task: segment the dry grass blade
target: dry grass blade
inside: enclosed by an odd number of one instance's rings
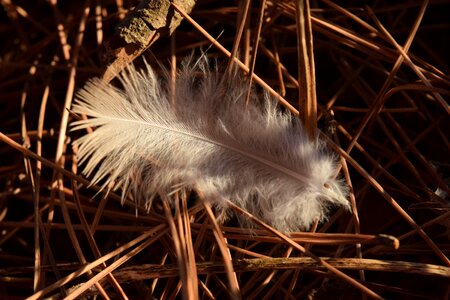
[[[90,279],[90,280],[84,283],[78,288],[72,291],[65,299],[69,300],[70,299],[75,299],[88,289],[93,285],[98,283],[103,277],[110,275],[112,271],[113,271],[119,267],[134,256],[143,250],[148,247],[157,240],[159,236],[158,235],[146,241],[132,250],[122,257],[114,262],[109,266]]]
[[[383,97],[392,82],[404,60],[404,56],[399,56],[382,87],[379,92],[375,101],[375,104],[367,115],[358,129],[356,134],[347,149],[347,153],[350,153],[357,140],[373,116],[379,113],[384,104],[385,97]],[[411,45],[421,19],[422,19],[428,1],[424,1],[422,8],[415,23],[416,25],[413,29],[402,51],[407,52]]]
[[[234,210],[244,215],[263,228],[267,230],[280,238],[284,242],[308,256],[315,260],[320,264],[324,266],[327,270],[333,273],[337,276],[353,285],[359,289],[366,294],[370,296],[375,299],[383,299],[383,298],[363,285],[352,278],[343,273],[319,257],[318,257],[311,252],[293,241],[285,235],[269,226],[242,209],[230,202],[229,203],[230,207]]]
[[[194,263],[195,259],[195,255],[193,252],[192,243],[187,212],[182,204],[183,209],[180,211],[180,199],[176,199],[176,222],[171,214],[169,200],[164,196],[162,196],[164,209],[171,232],[177,258],[183,289],[183,295],[184,299],[198,299],[197,278],[197,272]]]
[[[97,259],[101,257],[100,250],[96,244],[95,240],[88,223],[85,217],[78,194],[78,190],[74,189],[74,196],[78,215],[82,224],[84,232],[88,240],[91,250],[94,254]],[[122,288],[117,280],[111,274],[107,274],[107,277],[110,283],[124,299],[127,298]],[[106,264],[102,262],[101,266],[106,269]],[[75,182],[72,180],[72,188],[75,186]]]
[[[222,233],[209,204],[205,201],[204,204],[205,210],[209,219],[213,225],[213,233],[222,256],[224,263],[225,269],[230,286],[231,290],[230,293],[233,299],[240,299],[239,285],[237,281],[236,275],[233,269],[232,263],[232,259],[230,254],[225,243],[225,240]]]
[[[407,48],[406,50],[399,45],[392,36],[377,19],[370,8],[368,8],[368,11],[375,20],[377,24],[388,39],[395,47],[399,51],[406,62],[422,81],[424,85],[431,89],[433,88],[430,82],[424,75],[420,69],[415,65],[407,53]],[[432,94],[445,111],[450,115],[450,109],[449,105],[443,97],[436,91],[432,90]],[[427,5],[428,5],[428,1],[423,1],[423,8],[420,15],[421,18]],[[420,21],[416,22],[417,26],[415,26],[415,30],[417,30]],[[407,42],[412,43],[412,39]]]
[[[123,245],[114,251],[105,255],[94,261],[84,266],[80,269],[70,274],[58,281],[27,298],[27,300],[40,299],[44,295],[65,284],[87,272],[93,269],[97,266],[132,247],[136,247],[128,253],[128,257],[142,250],[147,246],[151,245],[157,238],[167,233],[168,229],[166,225],[163,224],[154,228],[154,229],[143,234],[137,238]],[[108,269],[104,269],[102,275],[97,274],[97,277],[91,279],[90,283],[93,284],[101,279],[100,276],[104,277],[111,273],[114,268],[111,264]],[[85,290],[91,286],[85,285]],[[116,261],[116,265],[121,264]],[[75,293],[81,293],[80,290]],[[125,261],[121,260],[123,264]]]
[[[225,55],[230,58],[232,57],[230,52],[219,43],[205,30],[180,8],[176,4],[172,3],[172,4],[177,11],[184,16],[184,18],[188,21],[200,32],[215,46]],[[293,107],[289,102],[282,97],[265,82],[261,78],[255,74],[253,74],[254,81],[266,90],[280,102],[284,106],[288,109],[294,114],[298,115],[298,110]],[[239,60],[233,56],[233,60],[244,72],[248,73],[249,71],[248,67],[243,63]]]
[[[417,232],[441,259],[447,266],[450,266],[450,261],[440,248],[431,240],[425,232],[409,215],[383,188],[375,179],[371,176],[355,161],[349,156],[339,147],[335,146],[334,148],[359,172],[365,177],[370,184],[374,186],[377,190],[401,215]]]
[[[297,54],[298,52],[299,96],[301,116],[306,130],[311,138],[314,139],[316,135],[317,123],[317,106],[316,91],[313,46],[312,27],[311,23],[310,6],[308,0],[299,0],[295,1],[296,7],[297,39],[298,47]]]
[[[75,86],[75,78],[77,70],[77,66],[79,57],[79,52],[82,46],[85,30],[87,18],[89,14],[90,10],[90,1],[87,1],[85,5],[80,23],[79,22],[78,33],[71,60],[71,67],[69,73],[69,80],[67,86],[66,94],[64,104],[64,108],[61,119],[60,127],[59,129],[58,144],[56,149],[55,162],[62,165],[62,159],[63,151],[66,141],[66,133],[68,124],[69,116],[69,111],[71,107],[74,94]]]

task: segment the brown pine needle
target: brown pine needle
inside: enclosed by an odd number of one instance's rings
[[[187,298],[192,299],[244,299],[371,298],[446,299],[450,297],[449,277],[449,161],[450,65],[447,39],[450,20],[444,12],[450,9],[448,1],[413,0],[400,3],[387,1],[351,3],[328,1],[200,1],[165,0],[133,2],[120,0],[71,2],[58,0],[38,1],[0,0],[2,9],[0,60],[0,253],[0,297],[38,299],[46,298],[163,299]],[[123,198],[113,183],[102,188],[91,183],[91,176],[80,176],[85,167],[80,161],[78,146],[72,142],[82,135],[71,130],[71,122],[88,117],[71,114],[71,107],[78,90],[91,78],[98,76],[120,89],[122,85],[114,76],[132,62],[141,70],[143,58],[156,70],[158,78],[165,71],[168,75],[169,100],[179,114],[187,112],[177,101],[181,90],[175,80],[186,57],[207,56],[211,67],[236,72],[249,81],[243,97],[251,92],[258,96],[235,104],[244,110],[260,102],[266,92],[279,101],[279,112],[289,111],[300,118],[311,137],[317,136],[324,144],[324,151],[334,152],[342,161],[337,176],[350,187],[351,211],[329,208],[329,219],[314,223],[308,232],[278,233],[237,208],[229,210],[214,206],[196,188],[196,182],[182,183],[160,194],[135,192]],[[130,181],[141,183],[146,181],[132,174]],[[101,126],[94,126],[81,134],[94,132]],[[281,159],[289,150],[273,153]],[[154,162],[154,156],[141,160],[145,167],[148,160]],[[255,198],[271,196],[256,192]]]

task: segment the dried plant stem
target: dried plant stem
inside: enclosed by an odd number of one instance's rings
[[[48,160],[32,151],[31,151],[17,143],[13,140],[4,134],[0,132],[0,140],[4,142],[13,148],[21,152],[26,156],[30,157],[41,162],[45,165],[51,168],[55,171],[69,178],[76,180],[84,185],[88,186],[90,185],[90,181],[69,171],[49,160]],[[98,186],[96,190],[101,190]],[[94,188],[96,186],[91,186]]]
[[[102,256],[100,251],[95,240],[92,232],[86,219],[84,212],[82,208],[77,189],[75,187],[76,184],[74,180],[72,180],[72,189],[74,192],[74,196],[77,212],[84,232],[95,258],[99,258]],[[107,274],[107,278],[109,282],[123,299],[128,299],[124,291],[117,280],[112,274]],[[105,269],[107,266],[104,262],[100,266]]]
[[[62,180],[58,179],[58,190],[61,203],[62,212],[65,224],[66,224],[68,233],[74,249],[76,253],[81,264],[86,265],[87,261],[83,252],[83,250],[80,245],[74,229],[72,223],[68,209],[66,205],[65,194],[64,196],[63,189]],[[104,298],[109,299],[109,298],[106,292],[99,282],[94,282],[95,286]],[[94,273],[90,270],[87,270],[87,275],[92,278]]]
[[[224,263],[225,270],[230,286],[230,293],[233,299],[241,299],[240,290],[235,271],[233,269],[232,262],[232,258],[228,249],[225,243],[225,239],[216,220],[209,203],[204,198],[201,194],[201,192],[199,192],[202,199],[205,210],[209,219],[213,225],[213,233],[222,256]]]
[[[42,170],[42,163],[37,160],[36,163],[36,175],[35,179],[36,185],[34,192],[35,206],[35,212],[34,216],[35,226],[35,244],[38,248],[40,243],[40,238],[39,231],[42,224],[40,224],[41,217],[39,209],[40,205],[41,178]],[[50,78],[46,82],[43,95],[42,95],[37,128],[36,153],[38,156],[42,156],[42,140],[44,129],[44,124],[46,111],[50,88]],[[42,256],[38,256],[40,257],[35,259],[35,287],[34,292],[42,289],[45,278],[45,273],[40,272],[40,267]],[[52,256],[49,247],[45,246],[46,250],[44,251]],[[56,62],[56,57],[53,57],[51,65],[54,66]],[[51,262],[54,259],[50,259]]]
[[[179,193],[174,194],[178,198],[178,211],[177,217],[179,230],[183,233],[184,243],[186,250],[186,268],[191,276],[189,284],[192,291],[192,299],[198,298],[198,277],[196,267],[196,257],[193,245],[193,241],[191,229],[191,223],[189,211],[187,205],[187,197],[186,193],[182,193],[181,198]]]
[[[33,192],[34,214],[35,225],[34,230],[34,264],[35,268],[34,272],[33,289],[35,292],[40,288],[42,283],[41,272],[41,253],[40,246],[39,223],[38,212],[39,214],[39,198],[38,194],[39,188],[35,183],[35,179],[33,177],[33,172],[30,159],[28,157],[24,157],[25,171],[29,180],[30,185]],[[28,79],[25,83],[21,95],[20,108],[21,130],[21,136],[23,143],[24,147],[30,147],[30,139],[28,135],[26,120],[25,111],[26,100],[28,95],[30,80],[35,75],[36,71],[36,66],[37,62],[36,60],[29,69]]]
[[[343,270],[357,270],[385,272],[416,274],[426,276],[433,276],[446,278],[450,278],[450,268],[437,265],[410,262],[352,258],[337,258],[321,257],[321,259],[336,268]],[[253,272],[261,270],[297,270],[304,271],[325,270],[326,268],[314,259],[309,257],[284,257],[276,258],[269,257],[269,258],[233,259],[233,267],[236,272]],[[148,264],[124,268],[113,273],[115,277],[123,283],[127,282],[158,278],[176,277],[179,273],[178,265],[164,265]],[[217,262],[198,262],[196,266],[198,274],[221,273],[225,272],[223,263]]]
[[[295,2],[296,8],[296,14],[298,53],[299,99],[299,104],[302,120],[305,126],[306,131],[311,139],[314,139],[316,135],[317,125],[317,107],[314,60],[313,47],[313,41],[311,20],[309,0],[298,0]]]
[[[360,125],[353,139],[347,147],[347,153],[350,153],[356,142],[372,117],[380,112],[384,104],[386,99],[384,96],[392,82],[405,59],[406,56],[400,55],[397,59],[382,87],[378,93],[371,110],[365,117],[363,121]],[[420,22],[423,17],[428,1],[424,1],[420,12],[415,23],[415,25],[411,31],[407,41],[403,49],[404,53],[408,52],[411,45],[414,37],[417,32]],[[387,31],[385,34],[388,35]]]
[[[351,157],[342,149],[334,144],[330,143],[337,152],[341,155],[372,185],[388,202],[417,232],[442,261],[448,266],[450,266],[450,261],[448,258],[426,233],[411,217],[385,190],[374,178]],[[327,139],[329,138],[323,136]]]
[[[49,0],[50,3],[56,23],[56,27],[58,32],[59,40],[62,49],[63,55],[64,60],[68,62],[70,61],[70,47],[68,43],[67,42],[67,38],[66,31],[63,20],[62,19],[61,14],[57,6],[57,0]]]
[[[431,226],[431,225],[439,223],[448,220],[450,217],[450,211],[449,211],[425,223],[420,226],[423,230],[424,229]],[[383,245],[377,245],[364,251],[365,254],[375,253],[385,248],[384,247]],[[412,230],[398,237],[399,242],[400,241],[404,240],[409,237],[412,236],[418,232],[416,230]]]
[[[69,79],[66,91],[66,95],[61,119],[55,158],[55,162],[61,165],[61,158],[63,154],[64,145],[66,141],[66,134],[68,122],[69,115],[69,111],[72,105],[72,101],[75,87],[75,78],[77,70],[77,66],[79,57],[79,53],[82,43],[85,31],[86,25],[86,21],[90,11],[90,0],[87,0],[85,5],[78,29],[78,33],[75,45],[74,46],[70,69],[69,74]]]
[[[344,158],[341,157],[341,164],[344,174],[346,182],[351,192],[350,192],[349,196],[351,205],[352,213],[352,219],[354,228],[354,232],[357,234],[361,233],[360,225],[360,221],[355,195],[353,191],[353,186],[348,167],[347,163]],[[356,243],[356,254],[358,258],[362,258],[362,254],[361,243]],[[359,273],[361,281],[365,281],[365,275],[363,270],[360,270]],[[341,250],[342,252],[343,247],[340,247],[336,252],[336,256],[340,256]],[[333,136],[336,144],[339,144],[339,142],[335,136]]]
[[[64,298],[159,299],[208,299],[237,298],[250,299],[369,298],[370,294],[320,262],[325,262],[380,296],[395,299],[450,299],[449,235],[448,182],[450,141],[448,133],[450,85],[450,58],[446,53],[446,34],[450,21],[443,12],[450,8],[450,1],[411,0],[398,3],[383,1],[346,2],[301,0],[289,1],[198,1],[194,0],[84,1],[79,5],[60,0],[36,1],[0,0],[3,16],[0,27],[0,211],[0,298],[60,299]],[[238,204],[237,197],[220,192],[218,197],[209,195],[197,175],[191,180],[175,180],[188,183],[168,195],[171,219],[166,215],[156,187],[142,197],[137,193],[121,201],[117,180],[101,188],[85,177],[76,175],[83,149],[71,143],[81,135],[65,126],[72,120],[88,120],[87,116],[68,112],[75,90],[89,78],[100,76],[107,82],[139,56],[144,56],[155,69],[155,79],[164,85],[164,97],[157,97],[155,103],[167,97],[170,108],[184,116],[210,115],[227,110],[198,104],[191,109],[178,98],[186,93],[178,80],[184,58],[205,48],[203,58],[231,65],[230,74],[242,77],[239,105],[232,105],[233,116],[250,112],[266,90],[282,103],[275,112],[291,111],[317,134],[325,133],[332,142],[319,135],[327,148],[341,157],[340,175],[350,188],[351,211],[329,209],[332,214],[326,223],[311,221],[311,232],[290,232],[284,236],[258,225],[236,211],[227,214],[213,201],[223,198]],[[255,138],[267,129],[254,122],[261,116],[258,112],[240,132],[249,133],[244,142]],[[313,96],[307,89],[317,83],[317,117],[307,118]],[[199,69],[190,77],[196,86],[202,80],[204,71],[215,72],[214,66]],[[249,169],[236,164],[238,185],[252,176],[243,176]],[[145,178],[132,169],[130,181],[144,187]],[[225,100],[216,88],[209,99],[219,95],[219,103],[234,103],[235,96]],[[149,173],[148,178],[178,177],[179,169],[156,176]],[[273,195],[273,191],[289,181],[281,180],[262,195]],[[102,128],[95,125],[82,131],[90,136]],[[159,143],[171,153],[183,153],[167,146],[167,138]],[[126,134],[101,143],[108,148]],[[281,158],[289,147],[281,147],[275,156]],[[225,71],[217,74],[218,82],[230,75]],[[244,209],[250,211],[261,222],[261,216],[249,206]],[[213,159],[208,150],[196,152]],[[114,79],[113,86],[120,89],[124,86]],[[202,199],[196,189],[202,190],[208,199]],[[142,205],[146,199],[153,199],[152,205]],[[294,136],[289,143],[299,141]]]
[[[31,162],[29,157],[24,157],[25,166],[25,170],[30,182],[31,187],[33,191],[34,213],[34,237],[35,235],[34,242],[34,273],[33,288],[34,292],[40,289],[42,284],[41,277],[41,252],[40,248],[39,219],[40,221],[39,214],[39,207],[38,198],[36,198],[36,193],[37,187],[34,180],[32,172]]]
[[[201,33],[215,46],[223,53],[228,57],[231,57],[231,53],[224,47],[219,43],[205,30],[193,19],[174,3],[170,3],[174,8]],[[263,80],[255,74],[253,76],[254,81],[267,91],[284,106],[292,112],[293,114],[298,116],[299,114],[298,110],[295,108],[285,99],[278,93],[274,90]],[[233,60],[244,72],[248,73],[249,71],[248,67],[234,56]]]
[[[369,289],[359,282],[352,278],[347,275],[312,253],[293,241],[285,235],[259,220],[249,213],[243,210],[228,200],[230,207],[238,213],[243,215],[247,217],[254,222],[263,228],[280,238],[284,242],[313,259],[323,266],[329,271],[333,273],[341,279],[346,281],[366,294],[371,297],[375,299],[384,299],[376,293]]]
[[[432,89],[433,87],[429,79],[427,79],[423,73],[412,61],[407,52],[411,43],[412,43],[412,39],[408,39],[407,43],[405,47],[401,47],[376,17],[371,8],[367,7],[368,12],[375,21],[377,25],[387,38],[401,55],[407,64],[416,74],[420,78],[424,85]],[[432,94],[448,115],[450,115],[450,106],[442,96],[436,91],[432,90]],[[429,2],[428,0],[425,0],[422,5],[421,10],[419,13],[418,20],[413,28],[411,36],[414,36],[418,29],[426,8]]]
[[[84,283],[79,287],[73,290],[65,299],[68,300],[77,299],[79,296],[93,285],[97,283],[106,276],[110,274],[111,272],[119,267],[127,261],[149,246],[156,241],[159,236],[160,235],[156,235],[156,236],[144,242],[140,245],[135,248],[125,255],[120,257],[119,259],[115,261],[109,266],[97,274],[88,281]]]
[[[264,13],[266,2],[266,0],[262,0],[260,6],[259,16],[258,21],[258,25],[254,38],[253,50],[251,55],[251,59],[249,67],[249,87],[247,91],[246,99],[245,103],[248,105],[249,100],[250,102],[251,87],[253,80],[254,70],[256,62],[257,55],[259,47],[261,32],[263,24]]]
[[[103,28],[102,13],[102,9],[103,9],[101,1],[97,0],[95,6],[95,17],[96,37],[96,41],[98,46],[101,46],[103,42]]]
[[[82,275],[110,259],[133,247],[137,246],[132,250],[119,261],[115,261],[115,262],[92,278],[70,296],[73,298],[81,294],[96,282],[97,282],[109,274],[115,269],[132,257],[150,245],[160,237],[167,233],[170,230],[166,224],[161,224],[144,233],[133,240],[121,246],[117,249],[105,255],[75,271],[38,292],[25,299],[28,300],[36,300],[41,298],[46,294],[68,283],[72,280]]]
[[[77,70],[79,55],[83,40],[85,31],[87,18],[90,11],[90,0],[86,1],[78,28],[77,38],[76,39],[71,58],[71,63],[69,71],[69,78],[67,86],[65,99],[60,124],[55,159],[55,163],[62,167],[64,164],[65,157],[63,156],[66,145],[66,135],[69,116],[69,109],[71,108],[75,85],[75,78]],[[63,198],[64,196],[61,190],[65,188],[61,174],[54,172],[51,194],[53,200],[58,190],[59,194]],[[50,228],[49,226],[53,220],[54,213],[51,205],[50,207],[47,220],[46,233],[48,237],[50,234]],[[68,223],[69,235],[77,250],[76,244],[77,244],[76,236],[71,235],[70,225]],[[78,258],[83,259],[81,251],[77,251]],[[67,216],[63,208],[63,212],[64,219],[68,221]],[[44,257],[47,257],[46,252],[44,252]],[[102,294],[106,294],[101,288]],[[64,198],[60,200],[64,202]]]
[[[197,273],[195,268],[191,269],[190,264],[191,258],[190,258],[186,247],[187,243],[192,243],[192,240],[187,241],[185,238],[185,234],[184,229],[181,223],[181,218],[179,208],[179,203],[176,204],[178,227],[171,213],[169,199],[161,193],[161,197],[163,201],[163,207],[170,229],[177,259],[181,281],[183,288],[183,299],[198,299],[198,294],[197,279]]]
[[[243,32],[247,22],[247,17],[248,17],[251,0],[245,0],[240,2],[239,3],[239,10],[238,17],[239,23],[237,27],[238,27],[234,41],[229,62],[227,68],[227,72],[229,75],[232,70],[231,66],[233,65],[235,57],[236,58],[238,58],[237,53],[238,55],[239,46],[241,42]]]

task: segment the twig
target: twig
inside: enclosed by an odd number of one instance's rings
[[[434,276],[450,278],[450,268],[437,265],[410,262],[386,260],[351,258],[337,258],[321,257],[321,259],[336,268],[343,270],[363,270],[368,271],[416,274],[424,276]],[[233,259],[233,267],[236,272],[254,272],[262,270],[289,270],[298,269],[304,271],[323,270],[327,269],[314,259],[309,257],[284,257],[280,258],[267,258]],[[113,273],[116,278],[122,283],[156,278],[176,277],[179,273],[177,265],[167,265],[145,264],[124,268]],[[196,264],[198,274],[202,275],[210,273],[221,273],[225,272],[223,263],[219,262],[200,262]]]
[[[125,20],[117,26],[115,34],[106,44],[106,63],[107,67],[104,72],[102,78],[105,82],[109,82],[116,76],[130,63],[157,40],[161,35],[173,33],[183,19],[181,15],[173,10],[171,6],[172,1],[168,0],[158,0],[154,1],[148,0],[142,0],[133,12],[129,14]],[[197,0],[180,1],[182,0],[174,0],[187,14],[191,12]]]

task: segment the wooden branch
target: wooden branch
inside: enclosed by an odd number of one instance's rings
[[[450,268],[443,266],[419,263],[399,261],[390,261],[370,259],[348,258],[332,258],[322,257],[322,259],[331,265],[341,270],[361,270],[387,272],[418,274],[426,276],[437,276],[450,278]],[[235,272],[252,272],[264,270],[300,269],[305,271],[320,270],[325,270],[325,267],[312,258],[306,257],[289,257],[287,258],[265,258],[243,259],[233,260],[233,267]],[[121,269],[113,273],[114,277],[121,283],[126,282],[156,278],[163,278],[179,276],[178,266],[173,264],[167,265],[146,264]],[[225,269],[222,262],[204,262],[196,264],[198,275],[212,273],[224,273]]]
[[[108,65],[102,77],[105,82],[109,82],[116,76],[130,63],[145,50],[155,42],[161,35],[170,34],[179,26],[183,18],[171,5],[171,0],[143,0],[127,17],[123,22],[116,27],[115,35],[105,45],[106,49],[105,62]],[[197,0],[172,0],[187,13],[191,12]]]

